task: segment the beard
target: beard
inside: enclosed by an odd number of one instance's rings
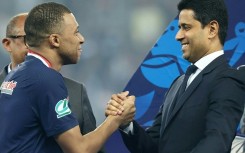
[[[77,56],[73,55],[74,54],[64,53],[60,53],[61,61],[62,61],[62,65],[76,64],[78,61],[78,60]]]

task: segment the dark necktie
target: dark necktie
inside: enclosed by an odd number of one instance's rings
[[[184,80],[183,81],[180,87],[179,94],[179,96],[183,94],[186,89],[187,82],[191,74],[194,73],[197,69],[198,68],[194,65],[190,65],[187,70],[185,74]]]
[[[172,112],[174,108],[178,101],[178,100],[184,92],[186,88],[187,82],[191,74],[195,72],[197,69],[198,68],[194,65],[190,65],[187,70],[185,74],[183,82],[182,82],[178,91],[174,100],[169,108],[168,115],[169,117]]]

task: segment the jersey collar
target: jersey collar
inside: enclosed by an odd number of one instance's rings
[[[51,64],[46,58],[39,54],[30,50],[29,49],[27,56],[33,56],[37,58],[42,61],[43,64],[50,68],[51,68]]]

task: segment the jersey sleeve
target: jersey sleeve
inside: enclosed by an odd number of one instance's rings
[[[78,121],[77,120],[73,114],[70,108],[68,93],[64,83],[63,78],[59,73],[53,72],[54,73],[46,74],[41,78],[39,82],[38,92],[37,105],[37,110],[39,115],[40,123],[44,130],[47,136],[53,136],[64,132],[78,125]]]

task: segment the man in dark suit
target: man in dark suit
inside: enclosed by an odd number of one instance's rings
[[[18,66],[18,64],[19,64],[24,61],[25,57],[27,54],[28,50],[24,42],[24,38],[25,34],[24,29],[24,23],[28,13],[22,13],[13,17],[9,22],[7,26],[6,35],[6,39],[5,37],[2,41],[3,47],[8,51],[10,55],[11,63],[3,68],[3,69],[0,73],[0,83],[1,85],[4,79],[11,70]],[[68,78],[64,77],[64,81],[66,86],[68,90],[69,98],[69,100],[71,104],[71,109],[76,116],[78,120],[81,132],[83,135],[88,133],[96,128],[96,120],[94,116],[88,96],[86,90],[85,86],[81,83],[75,81]],[[106,152],[102,149],[98,152],[101,153]]]
[[[244,137],[245,135],[245,113],[244,111],[242,118],[240,125],[241,123],[241,135],[242,133]],[[240,65],[238,68],[238,70],[243,74],[244,80],[245,78],[245,65]]]
[[[231,153],[244,153],[245,151],[245,113],[244,111],[241,119],[240,122],[240,134],[239,132],[233,141],[232,146]],[[241,65],[236,69],[238,69],[242,78],[245,79],[245,65]],[[244,100],[245,102],[245,99]]]
[[[178,5],[179,15],[179,30],[175,37],[182,45],[183,58],[192,63],[192,67],[197,67],[193,71],[177,78],[172,84],[168,92],[166,93],[164,102],[157,115],[152,126],[145,130],[135,121],[123,124],[121,133],[124,141],[129,150],[133,153],[230,153],[232,142],[236,134],[236,130],[244,108],[244,82],[237,70],[231,69],[224,55],[223,47],[226,35],[228,20],[227,10],[223,0],[181,0]],[[118,97],[114,95],[107,108],[106,115],[112,114],[116,112],[121,113],[118,103]],[[183,80],[188,80],[185,87]],[[185,78],[188,74],[190,78]]]

